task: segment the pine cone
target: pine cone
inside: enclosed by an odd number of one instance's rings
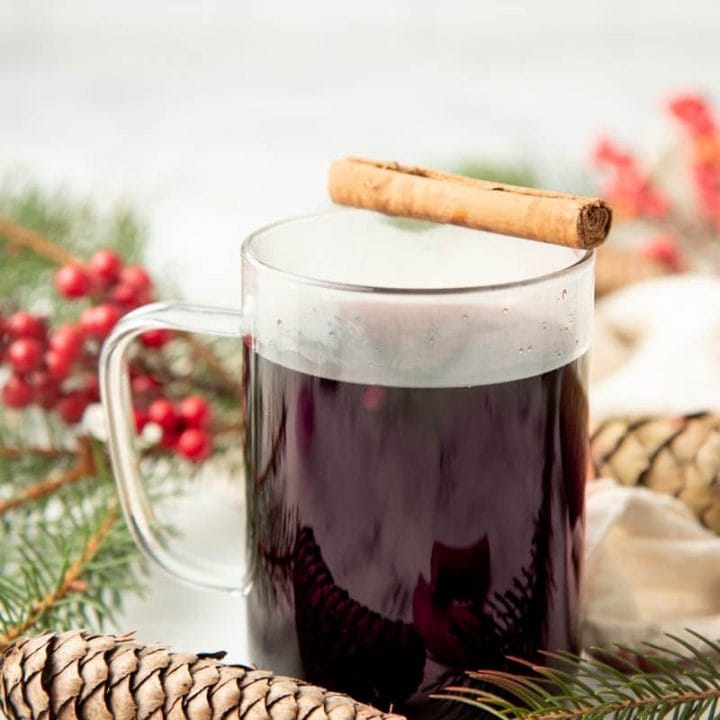
[[[316,720],[402,720],[402,716],[386,714],[343,695],[268,672],[219,662],[223,654],[200,655],[171,653],[161,645],[145,646],[135,642],[132,635],[93,635],[78,630],[60,634],[48,633],[19,641],[7,648],[0,658],[0,707],[9,720],[212,720],[297,720],[301,718]]]
[[[658,492],[673,495],[683,501],[708,528],[720,535],[720,416],[708,413],[702,413],[676,417],[651,416],[645,417],[608,419],[595,429],[590,439],[590,457],[595,477],[610,477],[625,485],[644,485]]]
[[[603,296],[628,285],[655,277],[669,274],[668,267],[659,262],[629,251],[606,246],[599,249],[596,253],[596,277],[595,288],[597,297]]]

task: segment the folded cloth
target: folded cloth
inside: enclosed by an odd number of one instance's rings
[[[612,415],[630,414],[679,413],[720,409],[720,278],[698,275],[678,275],[643,282],[613,293],[597,303],[595,328],[591,353],[592,376],[590,388],[591,414],[596,423]]]
[[[585,582],[583,593],[582,629],[583,646],[587,648],[618,643],[635,647],[647,642],[668,643],[665,633],[685,635],[684,630],[691,629],[710,638],[720,638],[720,538],[700,525],[690,510],[674,497],[661,495],[642,487],[624,487],[611,480],[593,480],[588,485]]]

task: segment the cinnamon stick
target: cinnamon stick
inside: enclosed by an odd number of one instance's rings
[[[388,215],[403,216],[457,225],[581,249],[595,248],[605,240],[611,227],[612,211],[601,199],[515,186],[475,179],[419,167],[355,157],[349,157],[332,163],[329,176],[329,190],[332,200],[339,204],[379,211]]]

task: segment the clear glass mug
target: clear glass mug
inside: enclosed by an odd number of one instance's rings
[[[577,650],[587,439],[586,361],[593,313],[593,253],[453,227],[399,220],[368,212],[347,210],[276,223],[251,235],[242,246],[242,310],[226,310],[165,303],[143,307],[124,317],[105,345],[101,362],[101,387],[108,425],[111,455],[125,514],[134,536],[146,554],[179,579],[207,587],[246,593],[251,662],[341,691],[378,706],[419,714],[429,694],[461,680],[464,669],[503,668],[508,654],[542,662],[538,650]],[[240,580],[238,568],[217,569],[180,555],[155,519],[139,476],[125,362],[127,345],[136,335],[153,327],[234,336],[247,368],[244,392],[248,577]]]

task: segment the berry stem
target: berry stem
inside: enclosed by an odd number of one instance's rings
[[[27,455],[35,455],[47,458],[55,458],[73,456],[78,454],[71,450],[59,447],[49,447],[31,446],[27,447],[13,446],[0,446],[0,458],[7,459],[17,459]]]
[[[213,430],[215,435],[234,434],[243,433],[245,429],[245,423],[242,418],[237,422],[229,422],[221,424],[213,423]]]
[[[62,472],[53,471],[43,480],[28,486],[19,494],[4,500],[0,500],[0,515],[31,502],[45,497],[86,477],[92,475],[95,471],[95,467],[87,440],[81,441],[76,454],[77,460],[73,467]],[[57,448],[51,450],[57,452]]]

